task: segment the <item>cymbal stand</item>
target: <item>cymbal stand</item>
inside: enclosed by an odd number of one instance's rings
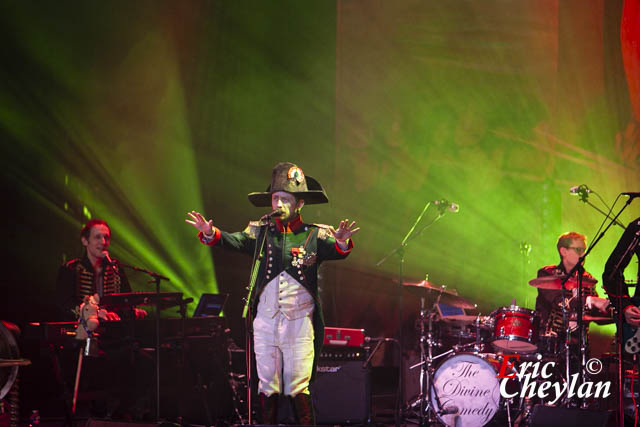
[[[433,355],[433,348],[435,344],[434,335],[433,320],[435,316],[435,309],[440,300],[442,293],[439,293],[431,308],[427,311],[425,308],[425,297],[421,295],[421,306],[419,319],[420,329],[420,353],[421,375],[420,411],[419,422],[419,427],[424,427],[436,421],[431,415],[435,415],[434,410],[430,402],[429,397],[432,385],[433,365],[434,358]],[[425,319],[428,325],[425,335]]]
[[[622,315],[621,306],[622,301],[621,294],[621,289],[622,283],[618,282],[619,287],[616,299],[617,303],[617,330],[616,334],[617,342],[618,366],[618,422],[620,426],[624,426],[624,408],[622,396],[622,385],[623,381],[622,372]],[[592,243],[587,250],[579,259],[577,265],[566,275],[569,277],[577,270],[578,266],[583,264],[586,257],[598,243],[613,224],[622,225],[617,222],[618,218],[622,213],[631,203],[634,197],[630,197],[625,204],[612,219],[607,215],[607,219],[611,220],[604,229]],[[609,280],[617,272],[624,257],[620,260],[610,275]]]
[[[481,337],[480,328],[482,321],[481,323],[481,318],[480,314],[478,314],[476,320],[474,321],[475,331],[476,337],[474,347],[474,352],[477,353],[481,352],[483,350],[483,346],[481,343]]]

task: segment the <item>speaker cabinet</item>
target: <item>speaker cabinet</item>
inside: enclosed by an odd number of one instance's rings
[[[571,408],[553,407],[540,405],[536,405],[533,409],[530,426],[535,427],[561,426],[566,427],[606,427],[610,412],[608,411],[600,411],[586,410]]]
[[[316,378],[311,390],[313,398],[317,424],[359,424],[366,423],[370,414],[371,397],[370,384],[370,373],[368,368],[363,368],[363,361],[359,360],[355,361],[335,360],[337,361],[319,360],[317,368]]]

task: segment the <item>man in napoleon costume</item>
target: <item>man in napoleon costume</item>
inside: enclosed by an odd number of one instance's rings
[[[284,162],[276,165],[273,170],[271,183],[266,192],[249,193],[249,202],[258,207],[271,207],[275,212],[260,221],[253,221],[241,232],[229,233],[221,230],[195,210],[190,213],[187,222],[199,230],[198,236],[202,243],[243,252],[254,257],[254,269],[257,264],[257,273],[251,306],[253,321],[253,345],[259,382],[258,389],[263,423],[277,424],[278,395],[283,394],[290,398],[299,424],[311,425],[315,424],[309,386],[315,373],[316,357],[322,345],[324,324],[320,302],[318,297],[317,270],[322,261],[346,258],[353,247],[351,236],[360,230],[345,218],[336,229],[331,226],[304,223],[299,215],[304,204],[328,203],[327,195],[319,182],[307,175],[295,164]]]

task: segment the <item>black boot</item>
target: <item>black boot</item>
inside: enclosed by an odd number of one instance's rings
[[[304,425],[315,426],[315,418],[314,414],[312,398],[310,394],[300,393],[292,398],[294,409],[296,415],[298,425]]]
[[[261,423],[265,424],[276,425],[278,424],[278,412],[279,394],[275,393],[267,397],[264,393],[260,393],[259,398],[261,414]]]

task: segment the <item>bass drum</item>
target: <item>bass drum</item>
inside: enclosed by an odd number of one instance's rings
[[[489,423],[499,409],[500,403],[500,389],[496,371],[490,362],[474,354],[458,354],[447,359],[439,366],[434,375],[430,398],[432,405],[436,412],[439,421],[448,426],[463,427],[479,427]]]

